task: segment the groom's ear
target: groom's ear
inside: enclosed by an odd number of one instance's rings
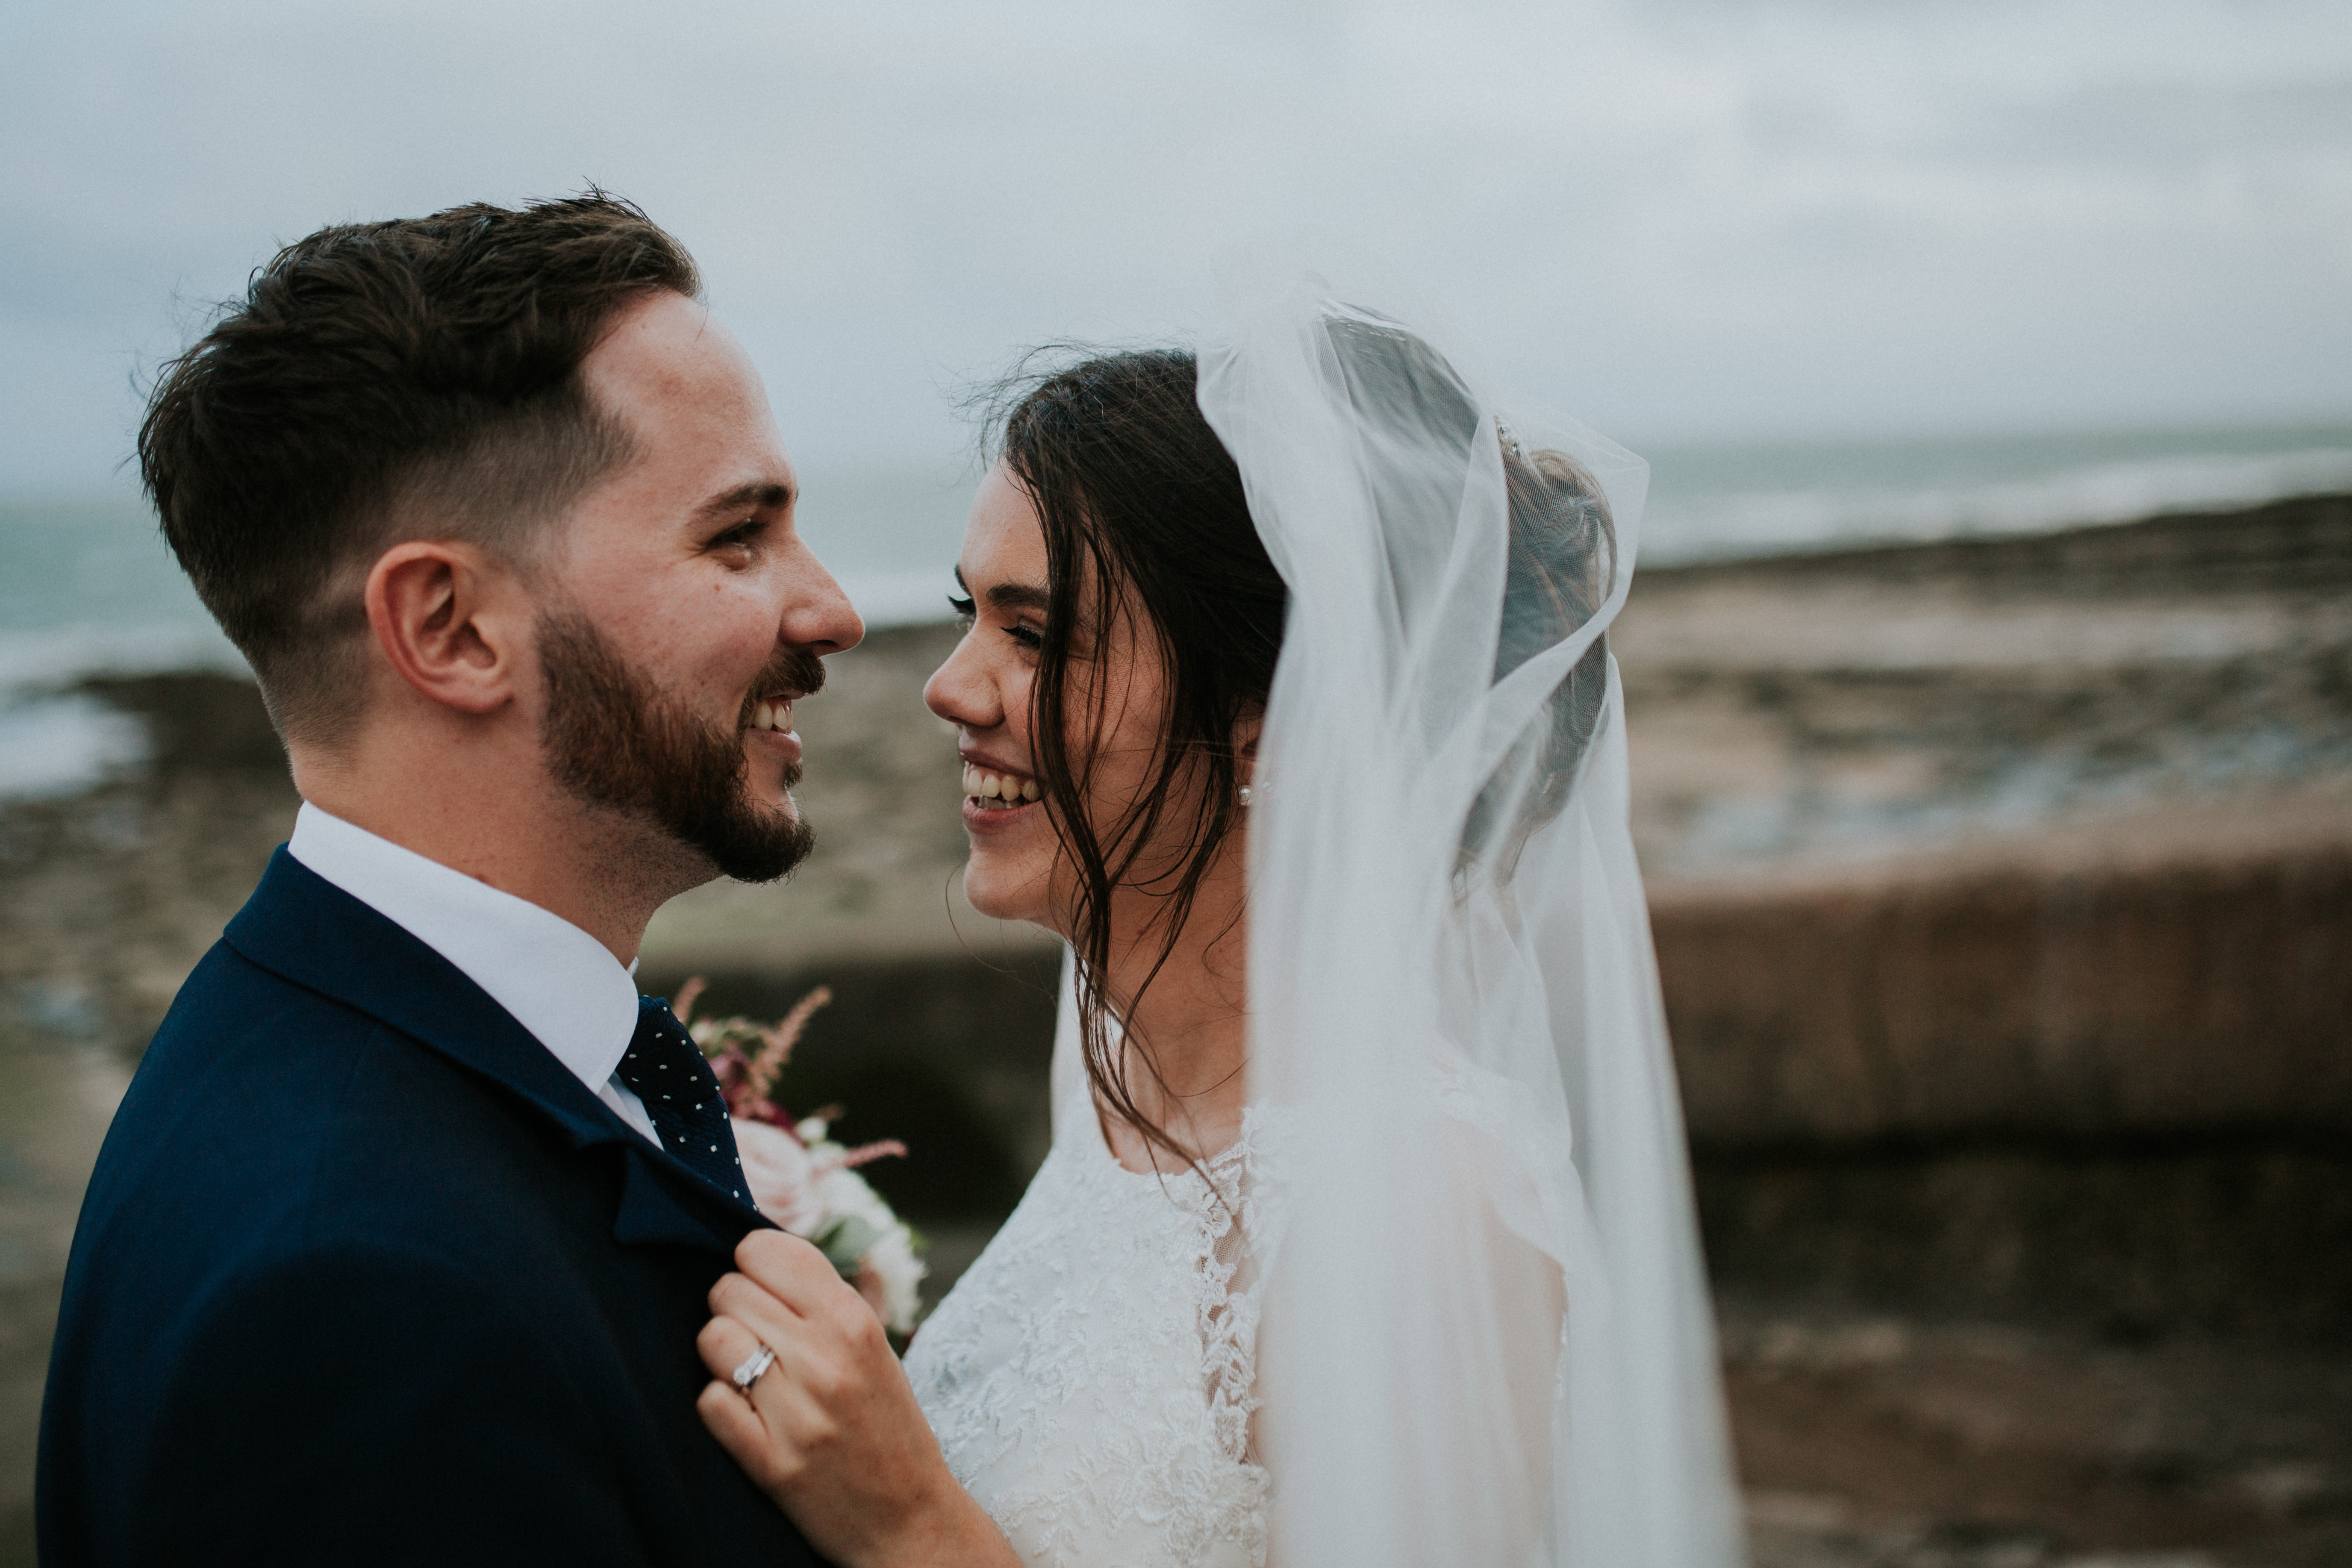
[[[514,571],[478,547],[457,541],[412,541],[394,546],[377,560],[368,577],[363,602],[373,637],[393,669],[408,687],[433,702],[463,712],[484,715],[514,700],[533,620],[530,598]]]

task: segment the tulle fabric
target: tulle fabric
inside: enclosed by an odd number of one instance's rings
[[[1645,906],[1630,842],[1622,693],[1602,635],[1624,599],[1647,473],[1642,461],[1575,424],[1496,405],[1420,335],[1310,279],[1244,305],[1201,353],[1200,405],[1241,468],[1254,519],[1293,596],[1250,808],[1252,1099],[1281,1112],[1293,1182],[1281,1255],[1267,1265],[1258,1439],[1274,1482],[1273,1561],[1284,1567],[1551,1563],[1584,1568],[1708,1568],[1742,1561],[1707,1301]]]

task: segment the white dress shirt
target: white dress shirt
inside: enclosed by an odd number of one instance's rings
[[[614,1075],[633,1037],[639,1011],[634,963],[625,968],[602,942],[558,915],[415,853],[306,803],[299,809],[288,851],[307,868],[401,926],[475,982],[626,1123],[658,1147],[661,1140],[637,1096]]]

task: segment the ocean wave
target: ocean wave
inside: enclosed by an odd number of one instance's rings
[[[209,670],[249,674],[249,667],[223,634],[211,625],[178,623],[130,625],[83,623],[60,627],[0,629],[0,700],[53,693],[92,676],[141,674],[170,670]]]
[[[83,694],[26,700],[0,709],[0,800],[22,800],[73,794],[140,764],[149,755],[146,730],[137,720]]]
[[[139,765],[149,753],[145,728],[135,719],[72,687],[90,677],[189,670],[247,673],[247,664],[219,631],[208,626],[157,625],[130,627],[86,624],[59,627],[0,631],[0,800],[26,800],[73,794]]]
[[[1733,559],[1884,542],[1915,542],[1956,537],[2044,532],[2070,527],[2128,521],[2159,514],[2248,507],[2296,496],[2352,490],[2352,447],[2254,455],[2197,454],[2091,464],[2038,477],[1945,489],[1838,487],[1724,491],[1654,502],[1643,528],[1643,555],[1652,564]]]

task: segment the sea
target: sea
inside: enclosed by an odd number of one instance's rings
[[[2181,510],[2252,505],[2293,495],[2352,491],[2352,415],[2341,419],[2208,428],[2115,430],[2014,436],[1663,444],[1641,448],[1653,468],[1639,549],[1647,565],[1750,557],[1868,543],[2030,532]],[[76,689],[86,676],[184,668],[244,669],[168,555],[149,509],[130,490],[69,497],[0,493],[0,799],[71,793],[141,760],[144,739],[134,722]],[[978,473],[951,461],[804,468],[802,530],[873,626],[943,619],[953,562]]]

